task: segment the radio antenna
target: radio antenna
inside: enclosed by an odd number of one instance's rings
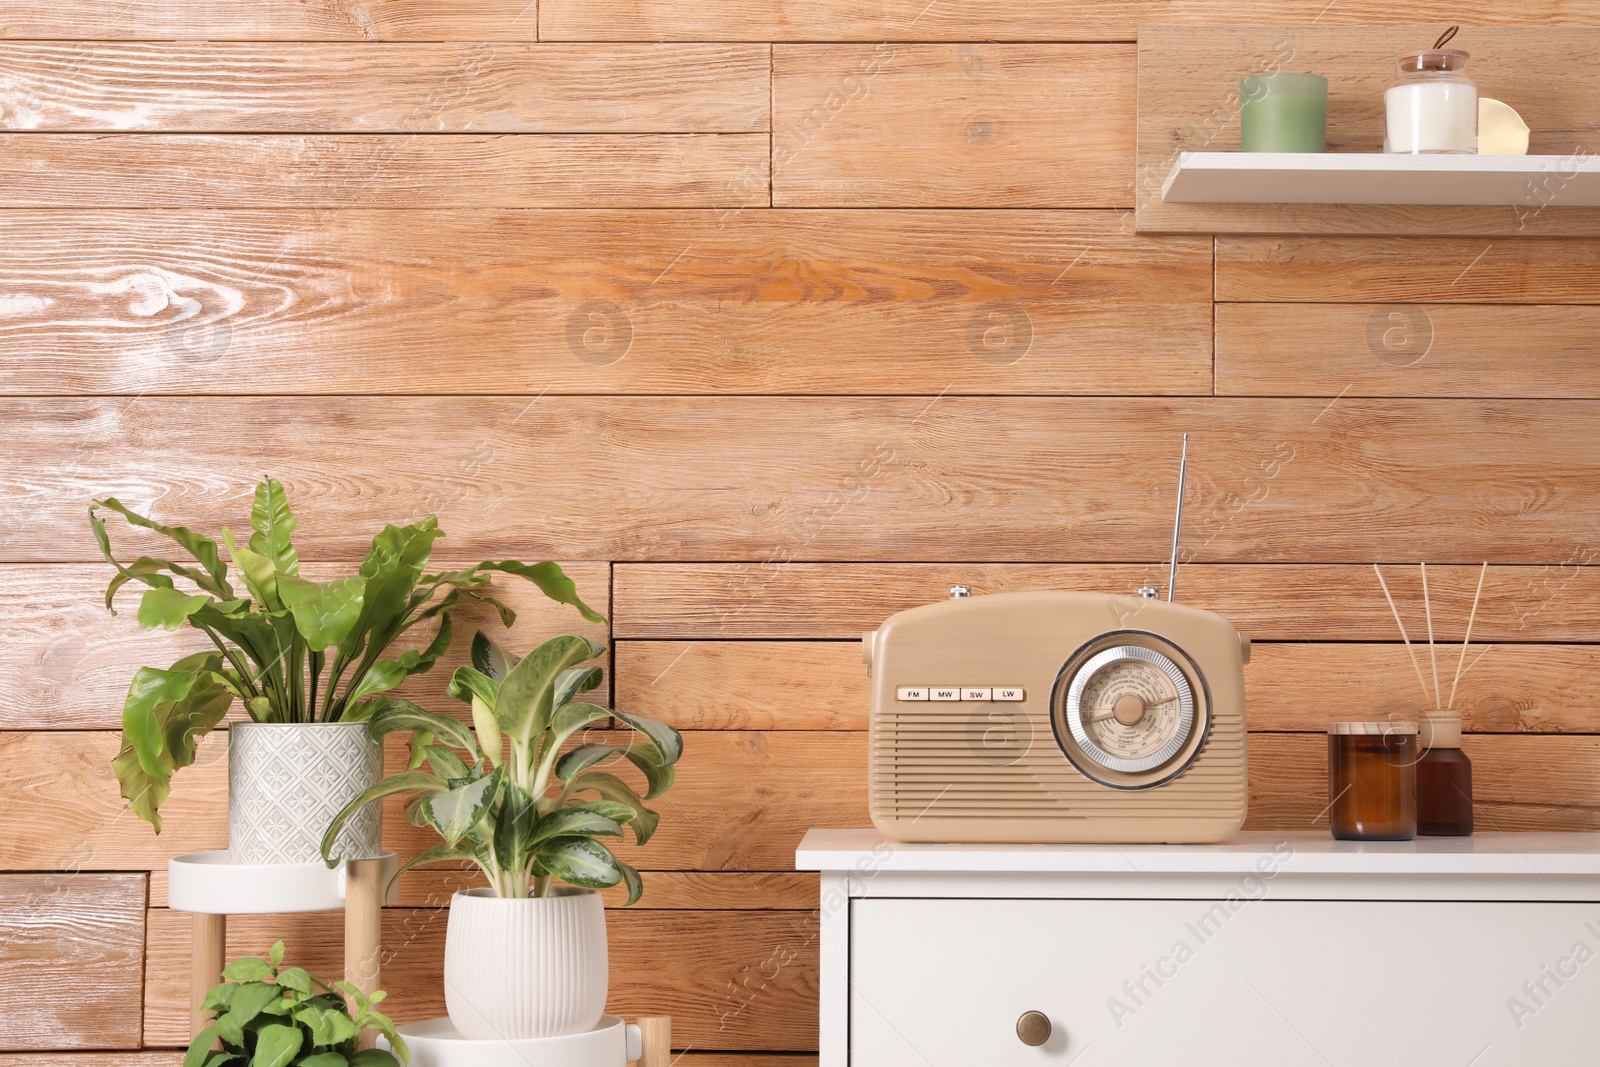
[[[1187,450],[1190,434],[1184,433],[1183,437],[1176,510],[1173,532],[1171,556],[1169,571],[1168,602],[1175,601],[1175,587],[1179,558],[1179,550],[1186,474]]]

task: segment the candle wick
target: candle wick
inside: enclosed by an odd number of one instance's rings
[[[1450,41],[1456,36],[1460,29],[1459,24],[1448,28],[1434,44],[1433,50],[1437,51]]]

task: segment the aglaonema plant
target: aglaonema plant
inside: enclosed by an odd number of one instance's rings
[[[389,1018],[375,1007],[387,995],[379,990],[368,996],[346,981],[330,986],[298,967],[283,967],[284,943],[280,940],[271,948],[268,959],[245,957],[231,962],[222,974],[228,981],[212,987],[201,1005],[213,1014],[213,1022],[196,1036],[183,1060],[183,1067],[397,1067],[408,1058],[408,1049]],[[360,1049],[360,1034],[373,1028],[385,1036],[394,1050]]]
[[[354,799],[331,824],[322,842],[324,860],[336,864],[332,849],[345,820],[365,806],[397,794],[409,794],[406,815],[414,825],[432,828],[443,840],[400,869],[433,863],[470,861],[478,866],[500,898],[546,897],[553,879],[584,889],[626,885],[629,905],[639,900],[643,888],[638,872],[598,839],[623,837],[623,827],[631,825],[637,845],[649,841],[660,816],[644,805],[670,788],[682,750],[681,734],[659,721],[574,699],[601,684],[602,668],[580,665],[604,652],[603,647],[579,635],[549,638],[516,663],[480,632],[472,643],[472,666],[458,667],[449,686],[450,694],[472,705],[472,724],[429,712],[407,701],[392,698],[372,713],[367,729],[374,738],[403,731],[412,734],[412,769],[388,777]],[[610,718],[633,731],[627,744],[582,743],[566,748],[587,729]],[[602,767],[629,762],[643,774],[646,789],[643,799],[629,784]]]
[[[554,601],[574,606],[592,623],[606,621],[580,600],[572,582],[555,562],[484,561],[460,570],[426,573],[434,541],[444,535],[433,516],[407,526],[387,525],[377,534],[356,574],[324,582],[301,577],[299,555],[291,539],[297,523],[281,483],[268,479],[257,486],[245,541],[223,527],[222,544],[187,528],[165,526],[135,512],[111,497],[92,503],[89,522],[103,554],[116,570],[104,597],[109,610],[118,591],[133,581],[147,586],[136,613],[141,628],[173,630],[186,625],[205,634],[215,649],[183,657],[166,670],[144,667],[135,672],[124,706],[122,747],[112,765],[134,812],[161,831],[159,808],[169,794],[173,773],[194,762],[198,736],[214,729],[237,699],[256,723],[359,722],[377,709],[387,693],[411,675],[427,672],[452,644],[452,611],[469,604],[490,604],[509,627],[516,613],[485,590],[495,571],[527,579]],[[143,556],[125,565],[115,559],[101,510],[118,513],[132,525],[169,537],[191,557],[183,562]],[[395,643],[418,626],[436,626],[426,643],[391,655]]]

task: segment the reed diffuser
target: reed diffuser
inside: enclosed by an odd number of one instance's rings
[[[1373,566],[1405,645],[1424,695],[1424,706],[1431,709],[1419,716],[1418,745],[1421,755],[1416,768],[1417,812],[1417,834],[1424,836],[1470,836],[1474,831],[1471,762],[1461,750],[1462,716],[1453,704],[1461,678],[1489,651],[1487,647],[1468,665],[1465,660],[1487,570],[1487,562],[1481,566],[1477,587],[1447,701],[1442,698],[1426,565],[1420,565],[1433,687],[1430,691],[1417,655],[1379,565]]]

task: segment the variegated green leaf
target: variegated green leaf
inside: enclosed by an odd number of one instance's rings
[[[500,784],[501,775],[498,769],[487,776],[469,784],[433,794],[427,802],[429,812],[441,835],[447,844],[454,846],[478,823],[494,800]]]
[[[525,744],[545,728],[552,713],[555,681],[561,672],[603,652],[603,648],[584,637],[568,634],[546,640],[518,662],[501,685],[498,698],[494,705],[497,722],[503,732],[514,740]]]
[[[589,838],[558,838],[538,850],[537,855],[539,861],[547,870],[568,884],[584,888],[606,888],[617,884],[624,878],[618,861],[604,845]]]

